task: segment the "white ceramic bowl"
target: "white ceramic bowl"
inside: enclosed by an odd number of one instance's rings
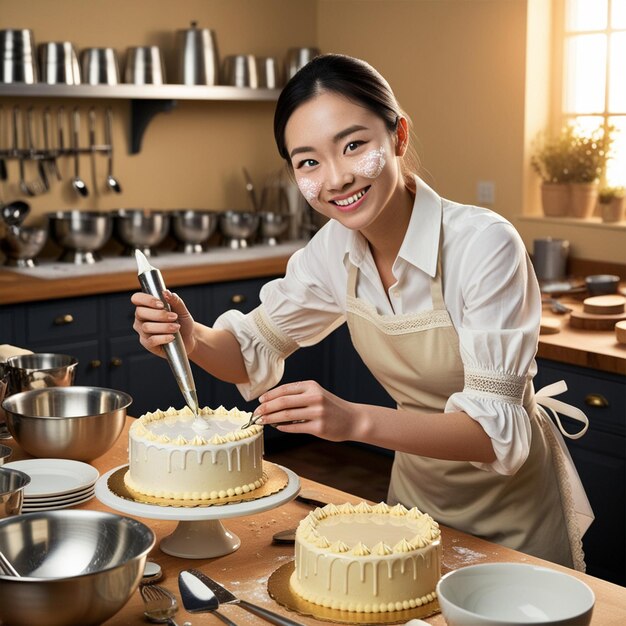
[[[441,609],[448,626],[506,626],[530,624],[569,626],[586,626],[590,623],[595,597],[591,589],[584,583],[571,575],[547,568],[521,563],[494,563],[467,566],[445,574],[437,584],[437,593]]]

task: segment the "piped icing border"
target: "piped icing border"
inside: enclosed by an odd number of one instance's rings
[[[129,472],[124,475],[124,482],[127,488],[132,492],[136,492],[139,496],[148,496],[166,499],[197,501],[206,500],[215,500],[247,494],[259,488],[265,484],[268,478],[265,472],[260,479],[254,482],[241,486],[232,487],[224,490],[200,491],[190,491],[174,492],[166,490],[151,490],[135,486]]]
[[[349,503],[339,505],[329,504],[321,508],[316,508],[300,521],[297,531],[300,540],[316,547],[326,549],[332,553],[349,553],[354,556],[363,556],[376,555],[381,556],[411,552],[425,547],[441,537],[441,532],[438,524],[430,515],[423,513],[416,507],[408,509],[401,504],[390,506],[383,502],[371,506],[364,501],[356,505]],[[394,517],[404,516],[409,519],[422,522],[424,529],[418,527],[416,535],[409,540],[403,539],[394,546],[390,546],[382,542],[369,546],[359,542],[351,548],[341,541],[332,543],[320,532],[319,521],[337,515],[353,515],[370,513],[388,515]]]
[[[130,428],[130,432],[137,438],[156,443],[171,444],[178,446],[186,446],[221,445],[254,437],[263,431],[263,425],[252,425],[245,429],[236,429],[224,435],[214,435],[208,440],[198,432],[193,439],[189,440],[182,436],[172,439],[166,435],[156,435],[152,433],[148,426],[152,422],[161,421],[173,423],[180,421],[192,421],[196,418],[190,408],[186,406],[180,410],[170,407],[166,411],[158,410],[144,414],[135,421]],[[220,418],[227,418],[242,425],[248,422],[251,414],[235,408],[228,410],[221,406],[216,409],[212,409],[208,407],[201,408],[198,413],[203,419]]]

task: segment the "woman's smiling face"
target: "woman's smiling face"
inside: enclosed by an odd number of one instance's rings
[[[337,220],[350,229],[364,230],[381,215],[395,192],[404,188],[398,160],[395,135],[389,132],[384,120],[369,110],[333,92],[323,92],[296,109],[289,119],[285,131],[285,138],[297,184],[309,204],[321,214]]]

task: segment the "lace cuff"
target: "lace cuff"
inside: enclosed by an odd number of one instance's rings
[[[264,343],[283,360],[298,349],[298,344],[282,332],[271,320],[267,315],[261,305],[252,311],[251,315],[253,324],[255,325]]]
[[[518,376],[497,372],[491,370],[465,369],[464,393],[473,396],[497,398],[504,401],[513,403],[521,406],[523,402],[524,393],[526,385],[526,376]]]

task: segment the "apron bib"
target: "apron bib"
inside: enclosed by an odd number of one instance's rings
[[[506,476],[481,470],[467,462],[447,461],[400,452],[395,452],[388,497],[389,504],[401,503],[408,507],[416,506],[441,523],[529,554],[584,571],[584,559],[581,540],[582,534],[577,521],[574,503],[575,495],[586,497],[572,464],[559,432],[535,399],[531,380],[525,388],[524,403],[531,417],[532,441],[528,459],[514,476]],[[464,389],[464,368],[460,353],[459,340],[443,298],[440,248],[437,274],[431,282],[432,311],[401,315],[380,315],[373,306],[355,297],[359,269],[351,263],[349,268],[346,312],[348,328],[355,348],[369,369],[401,409],[423,413],[442,413],[450,395]],[[569,482],[572,469],[578,482],[578,490],[573,490]]]

